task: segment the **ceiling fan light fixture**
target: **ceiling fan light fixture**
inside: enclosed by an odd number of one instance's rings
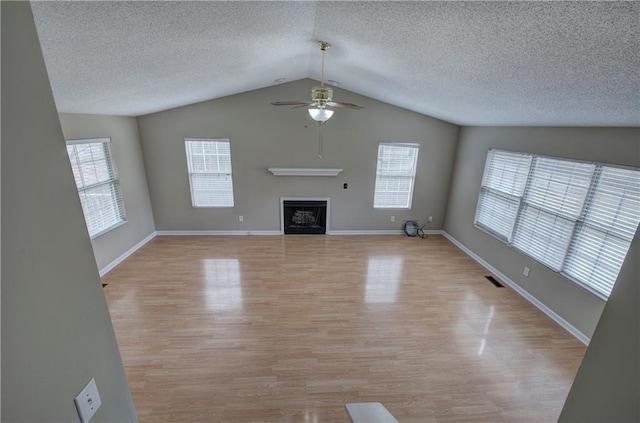
[[[308,110],[309,114],[312,118],[313,119],[318,122],[325,122],[331,118],[335,111],[324,108],[309,108]]]

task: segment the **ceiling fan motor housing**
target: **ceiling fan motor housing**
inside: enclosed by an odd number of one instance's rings
[[[324,86],[317,86],[312,88],[312,100],[320,107],[325,107],[327,102],[331,101],[333,96],[333,91],[331,88]]]

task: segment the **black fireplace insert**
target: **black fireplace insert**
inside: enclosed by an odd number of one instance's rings
[[[315,201],[283,200],[284,224],[284,234],[326,234],[326,217],[327,201]]]

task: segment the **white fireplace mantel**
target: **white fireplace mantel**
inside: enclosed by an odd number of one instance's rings
[[[332,176],[334,177],[344,170],[343,169],[331,168],[268,168],[268,171],[272,173],[275,176]]]

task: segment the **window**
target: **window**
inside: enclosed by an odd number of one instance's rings
[[[374,208],[383,208],[410,209],[411,207],[417,163],[419,144],[381,143],[378,150],[378,154],[374,198]]]
[[[593,194],[589,197],[585,213],[575,232],[575,241],[570,245],[569,255],[564,271],[571,277],[577,280],[588,282],[593,289],[609,293],[621,267],[637,228],[640,218],[640,172],[636,170],[601,166],[594,175],[594,185]],[[611,280],[611,287],[607,282]]]
[[[99,138],[67,141],[67,149],[86,222],[89,234],[92,239],[118,226],[126,221],[124,205],[116,167],[112,157],[110,138]]]
[[[529,178],[529,183],[516,224],[517,230],[514,235],[513,245],[533,258],[557,272],[561,271],[576,224],[582,212],[595,165],[588,163],[584,163],[538,157],[534,160]]]
[[[228,139],[186,139],[185,143],[192,202],[193,207],[234,207],[230,143]]]
[[[520,203],[525,187],[531,163],[531,157],[524,154],[491,150],[487,157],[480,195],[476,212],[475,221],[476,225],[488,230],[504,241],[511,241],[512,233]]]
[[[604,298],[609,296],[640,221],[640,170],[494,150],[489,150],[475,218],[476,225],[541,263]]]

